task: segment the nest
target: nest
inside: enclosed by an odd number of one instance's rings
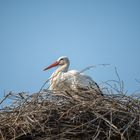
[[[138,97],[127,96],[121,93],[117,94],[104,94],[104,96],[97,95],[94,93],[83,91],[74,92],[74,91],[55,92],[55,94],[48,90],[44,90],[40,92],[30,95],[26,93],[13,93],[11,92],[3,98],[0,103],[1,106],[0,111],[0,140],[63,140],[140,140],[140,101]],[[8,106],[3,105],[7,104]]]

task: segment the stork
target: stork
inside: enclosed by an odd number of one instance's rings
[[[57,61],[56,61],[49,66],[44,69],[44,71],[45,71],[53,67],[59,66],[58,67],[55,71],[51,76],[50,81],[50,85],[49,89],[57,91],[55,90],[61,91],[70,89],[74,91],[81,90],[88,90],[92,91],[97,94],[100,95],[102,95],[102,93],[98,85],[95,81],[93,81],[91,77],[88,76],[83,73],[79,72],[75,70],[72,70],[68,71],[68,70],[70,63],[69,58],[65,56],[63,56],[59,58],[58,57]]]

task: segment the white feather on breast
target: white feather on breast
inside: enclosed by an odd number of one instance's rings
[[[79,88],[84,89],[94,89],[99,90],[99,88],[97,84],[95,84],[97,83],[93,81],[92,78],[86,75],[75,70],[71,70],[67,72],[61,72],[56,75],[57,76],[53,75],[51,76],[52,78],[50,82],[51,82],[51,84],[50,89],[53,90],[51,89],[56,90],[64,90],[69,89],[74,90],[78,90]]]

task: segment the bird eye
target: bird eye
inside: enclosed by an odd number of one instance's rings
[[[60,61],[65,59],[61,58]]]

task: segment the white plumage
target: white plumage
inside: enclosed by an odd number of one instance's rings
[[[51,75],[50,82],[50,89],[53,90],[65,91],[66,90],[76,90],[74,91],[81,90],[89,90],[93,91],[97,94],[103,95],[99,87],[96,82],[93,81],[92,78],[86,75],[75,70],[72,70],[68,71],[69,65],[70,65],[70,61],[69,61],[68,57],[64,56],[62,56],[55,62],[43,70],[47,70],[53,67],[58,66],[58,67],[55,72]]]

